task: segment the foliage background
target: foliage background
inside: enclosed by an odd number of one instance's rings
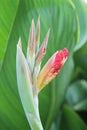
[[[23,50],[26,55],[26,48],[29,34],[30,24],[33,17],[36,23],[38,17],[40,14],[41,26],[41,43],[49,27],[51,28],[51,32],[48,44],[47,53],[45,57],[43,63],[42,67],[49,57],[57,50],[62,49],[66,46],[68,48],[70,53],[67,61],[65,65],[58,76],[39,94],[40,103],[39,103],[41,119],[45,130],[87,130],[86,122],[85,118],[82,118],[81,112],[87,113],[87,72],[87,5],[84,0],[31,0],[33,1],[27,0],[0,0],[0,130],[28,130],[30,129],[23,110],[19,96],[17,87],[16,70],[15,60],[16,58],[16,46],[20,35],[22,39]]]

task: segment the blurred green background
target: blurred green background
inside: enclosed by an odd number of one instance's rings
[[[41,43],[49,27],[51,30],[47,49],[47,53],[44,59],[42,66],[53,53],[57,50],[62,49],[66,46],[69,50],[69,56],[67,61],[62,69],[60,73],[46,88],[40,92],[39,97],[39,101],[40,113],[43,126],[45,130],[87,130],[87,1],[85,0],[26,0],[0,0],[0,130],[30,130],[19,96],[17,87],[16,70],[16,46],[20,35],[22,39],[23,51],[26,55],[26,49],[29,33],[30,26],[32,18],[35,20],[35,24],[40,14],[41,28]]]

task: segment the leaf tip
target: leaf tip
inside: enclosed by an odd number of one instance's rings
[[[17,48],[22,48],[21,37],[19,37],[18,44],[17,43]]]

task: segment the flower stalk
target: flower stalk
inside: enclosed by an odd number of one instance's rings
[[[30,125],[32,130],[35,130],[36,127],[38,130],[43,130],[43,129],[40,119],[38,108],[38,95],[36,96],[33,95],[33,88],[32,79],[29,67],[26,59],[24,55],[20,46],[20,39],[19,42],[17,46],[17,50],[16,63],[17,73],[18,89],[21,100],[26,116],[28,121]]]
[[[23,108],[24,108],[25,114],[29,123],[31,130],[43,130],[43,128],[40,117],[39,113],[38,100],[38,95],[41,89],[42,90],[60,71],[67,58],[68,54],[68,50],[65,48],[62,50],[58,51],[55,53],[53,55],[48,61],[42,69],[43,70],[40,70],[42,61],[46,53],[46,49],[49,36],[50,30],[48,30],[48,31],[41,46],[42,47],[39,47],[40,43],[40,18],[38,18],[38,23],[37,21],[36,30],[35,27],[34,20],[32,20],[30,31],[29,39],[28,43],[27,52],[27,59],[24,55],[22,51],[22,46],[20,37],[17,46],[16,63],[17,78],[18,88],[19,93]]]

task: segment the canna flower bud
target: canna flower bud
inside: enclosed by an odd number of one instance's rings
[[[35,27],[34,20],[32,20],[30,31],[29,40],[28,44],[29,54],[30,55],[32,56],[35,52]]]
[[[43,42],[36,56],[36,66],[38,66],[41,62],[43,58],[46,53],[46,49],[49,36],[50,30],[51,29],[49,29],[46,35],[46,37],[45,37]]]
[[[43,130],[43,129],[40,119],[38,108],[38,99],[37,95],[34,95],[33,92],[32,75],[31,77],[30,69],[28,65],[27,61],[22,51],[21,45],[21,41],[19,38],[19,41],[17,45],[16,63],[17,76],[18,88],[19,93],[22,104],[23,107],[28,121],[32,130],[36,130],[35,129],[39,130]]]
[[[38,51],[40,42],[40,17],[38,17],[38,21],[36,27],[36,53]]]
[[[33,129],[43,130],[43,127],[41,123],[38,107],[38,92],[43,88],[58,74],[66,60],[68,55],[68,51],[65,47],[63,50],[58,51],[55,53],[53,55],[48,61],[40,72],[40,66],[43,58],[46,53],[46,49],[49,36],[50,30],[48,30],[48,32],[40,48],[39,49],[40,35],[40,20],[38,17],[38,21],[36,27],[36,29],[35,30],[34,20],[32,20],[32,24],[31,25],[29,38],[27,50],[27,59],[24,55],[22,51],[21,39],[19,39],[17,46],[16,63],[17,78],[18,88],[19,93],[21,100],[26,116],[31,128],[31,129],[35,130]]]
[[[43,68],[38,76],[37,81],[37,85],[39,90],[40,90],[46,86],[60,71],[66,60],[68,55],[68,51],[65,47],[63,50],[58,51],[55,53],[53,55],[48,61]]]
[[[41,46],[36,55],[35,61],[36,75],[38,76],[39,73],[42,60],[44,57],[46,53],[46,49],[49,36],[50,30],[51,29],[49,29],[46,35],[46,37],[45,37],[43,42]]]
[[[35,61],[35,27],[34,20],[32,20],[30,31],[28,44],[27,51],[27,61],[29,65],[31,72],[32,74],[33,72]]]

